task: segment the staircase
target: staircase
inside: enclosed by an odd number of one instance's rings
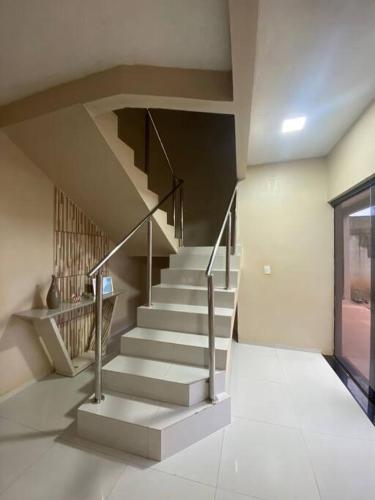
[[[89,400],[78,408],[78,432],[81,437],[148,458],[161,461],[231,422],[230,396],[226,393],[226,386],[232,334],[236,307],[240,262],[240,248],[236,247],[235,254],[231,256],[231,289],[224,289],[225,277],[225,247],[219,247],[213,273],[215,283],[214,302],[215,356],[216,360],[215,379],[216,402],[209,401],[209,360],[207,278],[205,272],[212,251],[212,247],[181,247],[177,255],[170,255],[170,268],[162,270],[160,284],[152,287],[152,306],[139,306],[137,314],[137,327],[121,337],[121,353],[102,368],[104,399],[98,405]]]

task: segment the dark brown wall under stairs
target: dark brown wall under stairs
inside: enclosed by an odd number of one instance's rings
[[[186,246],[212,245],[217,235],[236,180],[235,136],[233,115],[227,115],[154,109],[152,115],[177,176],[185,180],[184,207],[185,236],[184,241]],[[135,151],[135,164],[149,175],[149,188],[161,196],[167,193],[171,186],[171,174],[156,135],[150,123],[147,124],[145,109],[125,108],[116,112],[118,119],[118,136]],[[171,202],[167,208],[170,222],[172,218]]]

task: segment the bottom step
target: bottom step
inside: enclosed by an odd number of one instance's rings
[[[89,401],[80,406],[78,410],[78,434],[83,438],[148,458],[156,460],[162,460],[187,447],[230,423],[231,417],[230,396],[225,393],[220,394],[217,401],[214,405],[205,401],[190,407],[185,407],[138,398],[115,392],[106,392],[104,401],[100,404],[95,404]]]

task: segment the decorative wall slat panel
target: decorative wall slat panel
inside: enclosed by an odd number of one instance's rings
[[[72,294],[81,294],[87,290],[87,286],[91,284],[86,275],[96,262],[109,251],[109,237],[87,217],[68,197],[64,192],[55,187],[55,210],[54,225],[55,229],[54,248],[54,272],[58,279],[58,283],[63,301],[70,301]],[[81,355],[87,350],[93,348],[94,344],[93,336],[94,330],[94,307],[90,306],[64,315],[59,317],[58,324],[69,354],[73,358]],[[104,332],[103,339],[107,339],[107,313],[111,314],[110,303],[103,309],[104,323]],[[108,275],[108,267],[104,268],[104,273]]]

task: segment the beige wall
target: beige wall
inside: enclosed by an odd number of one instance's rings
[[[39,378],[51,371],[51,367],[34,331],[32,325],[20,319],[14,318],[12,314],[38,305],[39,291],[37,287],[41,285],[42,295],[44,296],[50,280],[53,262],[53,185],[47,178],[4,134],[0,133],[0,271],[0,395],[10,391],[34,378]]]
[[[31,324],[12,315],[16,312],[43,305],[53,268],[53,229],[54,187],[51,181],[22,152],[6,135],[0,131],[0,285],[0,395],[16,389],[29,381],[43,377],[50,372],[52,368],[46,355]],[[119,253],[110,263],[110,272],[113,277],[115,289],[126,290],[119,298],[115,313],[112,329],[112,333],[117,333],[134,325],[136,316],[136,306],[143,302],[144,274],[144,259],[131,258]]]
[[[375,174],[375,103],[373,103],[359,119],[337,145],[327,159],[329,172],[329,182],[328,197],[330,200],[342,194],[361,182]]]
[[[319,350],[325,353],[332,353],[333,345],[333,210],[327,202],[327,169],[323,160],[306,160],[297,162],[249,167],[246,179],[240,184],[238,209],[240,229],[240,241],[243,246],[243,257],[239,299],[239,340],[262,344],[286,346]],[[263,272],[263,266],[269,264],[273,273],[267,276]]]

